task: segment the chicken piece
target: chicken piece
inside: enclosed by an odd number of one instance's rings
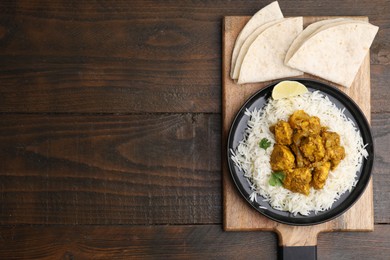
[[[329,162],[325,162],[323,163],[318,163],[315,167],[312,174],[312,180],[311,185],[316,189],[322,189],[324,186],[328,176],[331,165],[331,163]]]
[[[344,147],[340,146],[335,146],[337,147],[332,147],[332,149],[328,149],[327,152],[327,154],[331,163],[331,169],[333,170],[337,167],[341,160],[345,158],[345,151]]]
[[[295,131],[294,132],[293,137],[292,139],[294,144],[298,146],[300,145],[302,138],[306,137],[308,136],[308,132],[306,132],[302,130],[297,130]]]
[[[297,113],[300,111],[296,111],[289,119],[296,122],[299,118],[303,120],[300,125],[301,129],[296,129],[293,135],[293,144],[290,146],[296,157],[296,163],[297,167],[304,167],[310,165],[310,162],[306,157],[302,155],[301,151],[299,148],[301,145],[301,141],[308,137],[312,135],[319,134],[321,130],[320,119],[317,117],[309,117],[305,112],[301,113]],[[308,122],[306,123],[303,122]]]
[[[320,130],[321,134],[321,135],[325,132],[329,131],[328,130],[328,127],[322,126],[321,127],[321,132]]]
[[[292,143],[292,139],[293,131],[288,122],[286,122],[282,120],[281,120],[275,125],[274,129],[275,139],[276,143],[283,145],[289,145]]]
[[[290,147],[294,154],[295,154],[296,162],[296,167],[299,168],[303,167],[308,166],[310,165],[310,161],[307,160],[309,159],[304,158],[298,147],[294,142]]]
[[[314,116],[313,116],[309,118],[309,125],[307,129],[304,129],[309,132],[309,135],[319,135],[321,131],[320,119],[318,117]]]
[[[324,145],[326,149],[328,149],[333,147],[340,146],[340,138],[339,134],[338,134],[334,132],[326,131],[322,133],[321,136],[323,139]]]
[[[280,144],[275,144],[271,155],[270,161],[271,167],[273,171],[277,171],[290,169],[295,167],[295,158],[293,154],[287,146],[279,145]]]
[[[307,113],[302,110],[297,110],[290,116],[288,121],[291,127],[295,130],[303,129],[304,128],[308,126],[309,124],[308,119],[309,121],[310,117]]]
[[[326,131],[321,134],[323,138],[323,140],[324,146],[326,150],[326,157],[331,163],[331,169],[333,170],[337,167],[341,160],[345,158],[345,152],[344,147],[340,146],[340,135],[334,132]]]
[[[300,149],[304,157],[308,159],[311,162],[321,161],[324,158],[325,154],[325,149],[323,145],[322,138],[318,135],[314,136],[310,136],[302,140],[300,147]]]
[[[284,188],[288,189],[294,192],[298,192],[303,194],[305,195],[309,195],[310,191],[310,183],[312,179],[312,177],[311,172],[309,168],[297,168],[285,172],[285,177],[283,183]]]
[[[302,139],[305,137],[313,136],[315,135],[319,135],[321,131],[320,119],[318,117],[314,116],[311,117],[306,113],[302,110],[298,110],[292,114],[289,119],[289,122],[291,126],[294,130],[293,138],[293,143],[299,147]]]

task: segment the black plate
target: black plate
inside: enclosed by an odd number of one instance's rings
[[[351,192],[346,192],[334,203],[330,209],[316,214],[313,212],[307,216],[299,215],[301,214],[294,215],[288,212],[273,209],[268,202],[264,202],[262,197],[258,195],[257,201],[252,201],[248,198],[252,192],[247,179],[234,163],[231,158],[230,149],[236,150],[238,144],[244,137],[244,131],[247,127],[248,116],[244,114],[246,109],[252,111],[255,107],[259,108],[263,108],[267,101],[271,96],[273,88],[279,81],[273,83],[254,94],[242,107],[239,111],[234,120],[229,133],[227,146],[228,162],[231,175],[238,189],[247,202],[262,214],[269,218],[282,223],[293,225],[311,225],[325,222],[337,217],[353,205],[364,191],[370,179],[374,156],[374,146],[369,124],[363,113],[355,102],[342,92],[336,88],[321,82],[309,79],[294,79],[289,80],[294,80],[303,84],[312,92],[317,90],[321,93],[325,95],[339,108],[345,109],[344,114],[353,121],[359,130],[363,138],[363,142],[367,145],[366,149],[368,153],[368,157],[364,161],[360,170],[357,174],[358,182]],[[260,207],[267,207],[265,209]]]

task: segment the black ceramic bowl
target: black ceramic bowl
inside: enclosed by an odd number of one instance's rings
[[[273,88],[279,81],[273,83],[262,89],[249,98],[239,111],[234,120],[229,133],[227,145],[227,152],[229,169],[235,184],[237,188],[246,201],[251,205],[259,212],[265,216],[276,221],[286,224],[295,225],[310,225],[322,223],[330,220],[340,215],[353,205],[363,193],[370,179],[374,157],[374,146],[369,124],[363,113],[355,102],[345,94],[336,88],[325,83],[309,79],[292,79],[305,85],[310,92],[317,91],[327,96],[339,108],[345,109],[344,114],[353,121],[360,131],[364,142],[367,146],[368,157],[365,159],[361,168],[357,174],[358,181],[355,187],[349,192],[344,193],[332,206],[330,209],[316,214],[313,212],[307,216],[299,215],[301,214],[294,215],[291,213],[274,209],[259,196],[257,201],[252,201],[248,198],[252,192],[247,179],[231,159],[230,149],[236,150],[239,142],[244,139],[244,131],[247,126],[248,117],[244,115],[246,109],[252,110],[256,107],[261,109],[266,103],[271,96]]]

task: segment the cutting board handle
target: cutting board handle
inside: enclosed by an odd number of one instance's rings
[[[281,260],[316,260],[317,258],[317,246],[278,246],[278,259]]]
[[[278,259],[285,260],[317,260],[317,237],[323,227],[321,225],[307,226],[295,226],[289,225],[279,224],[274,228],[279,237],[278,255]]]

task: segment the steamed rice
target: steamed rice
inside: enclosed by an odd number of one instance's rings
[[[256,108],[252,111],[246,110],[245,115],[249,117],[244,139],[239,144],[235,151],[231,150],[231,158],[248,179],[253,192],[250,196],[250,200],[257,201],[257,195],[262,196],[273,208],[283,211],[288,211],[294,214],[308,215],[312,212],[317,212],[329,209],[336,200],[344,193],[351,190],[357,184],[356,175],[363,163],[363,158],[368,155],[359,131],[351,120],[324,95],[317,91],[286,99],[274,100],[270,99],[263,109],[259,110]],[[322,126],[328,127],[330,131],[337,132],[340,136],[340,145],[344,146],[346,155],[335,170],[329,172],[329,176],[323,189],[317,190],[311,187],[308,196],[299,193],[295,193],[280,186],[272,186],[268,183],[272,172],[270,164],[270,158],[275,142],[274,136],[268,128],[281,120],[287,121],[289,116],[297,110],[303,110],[311,116],[316,116],[320,118]],[[264,137],[271,141],[271,146],[265,150],[259,147],[259,143]]]

